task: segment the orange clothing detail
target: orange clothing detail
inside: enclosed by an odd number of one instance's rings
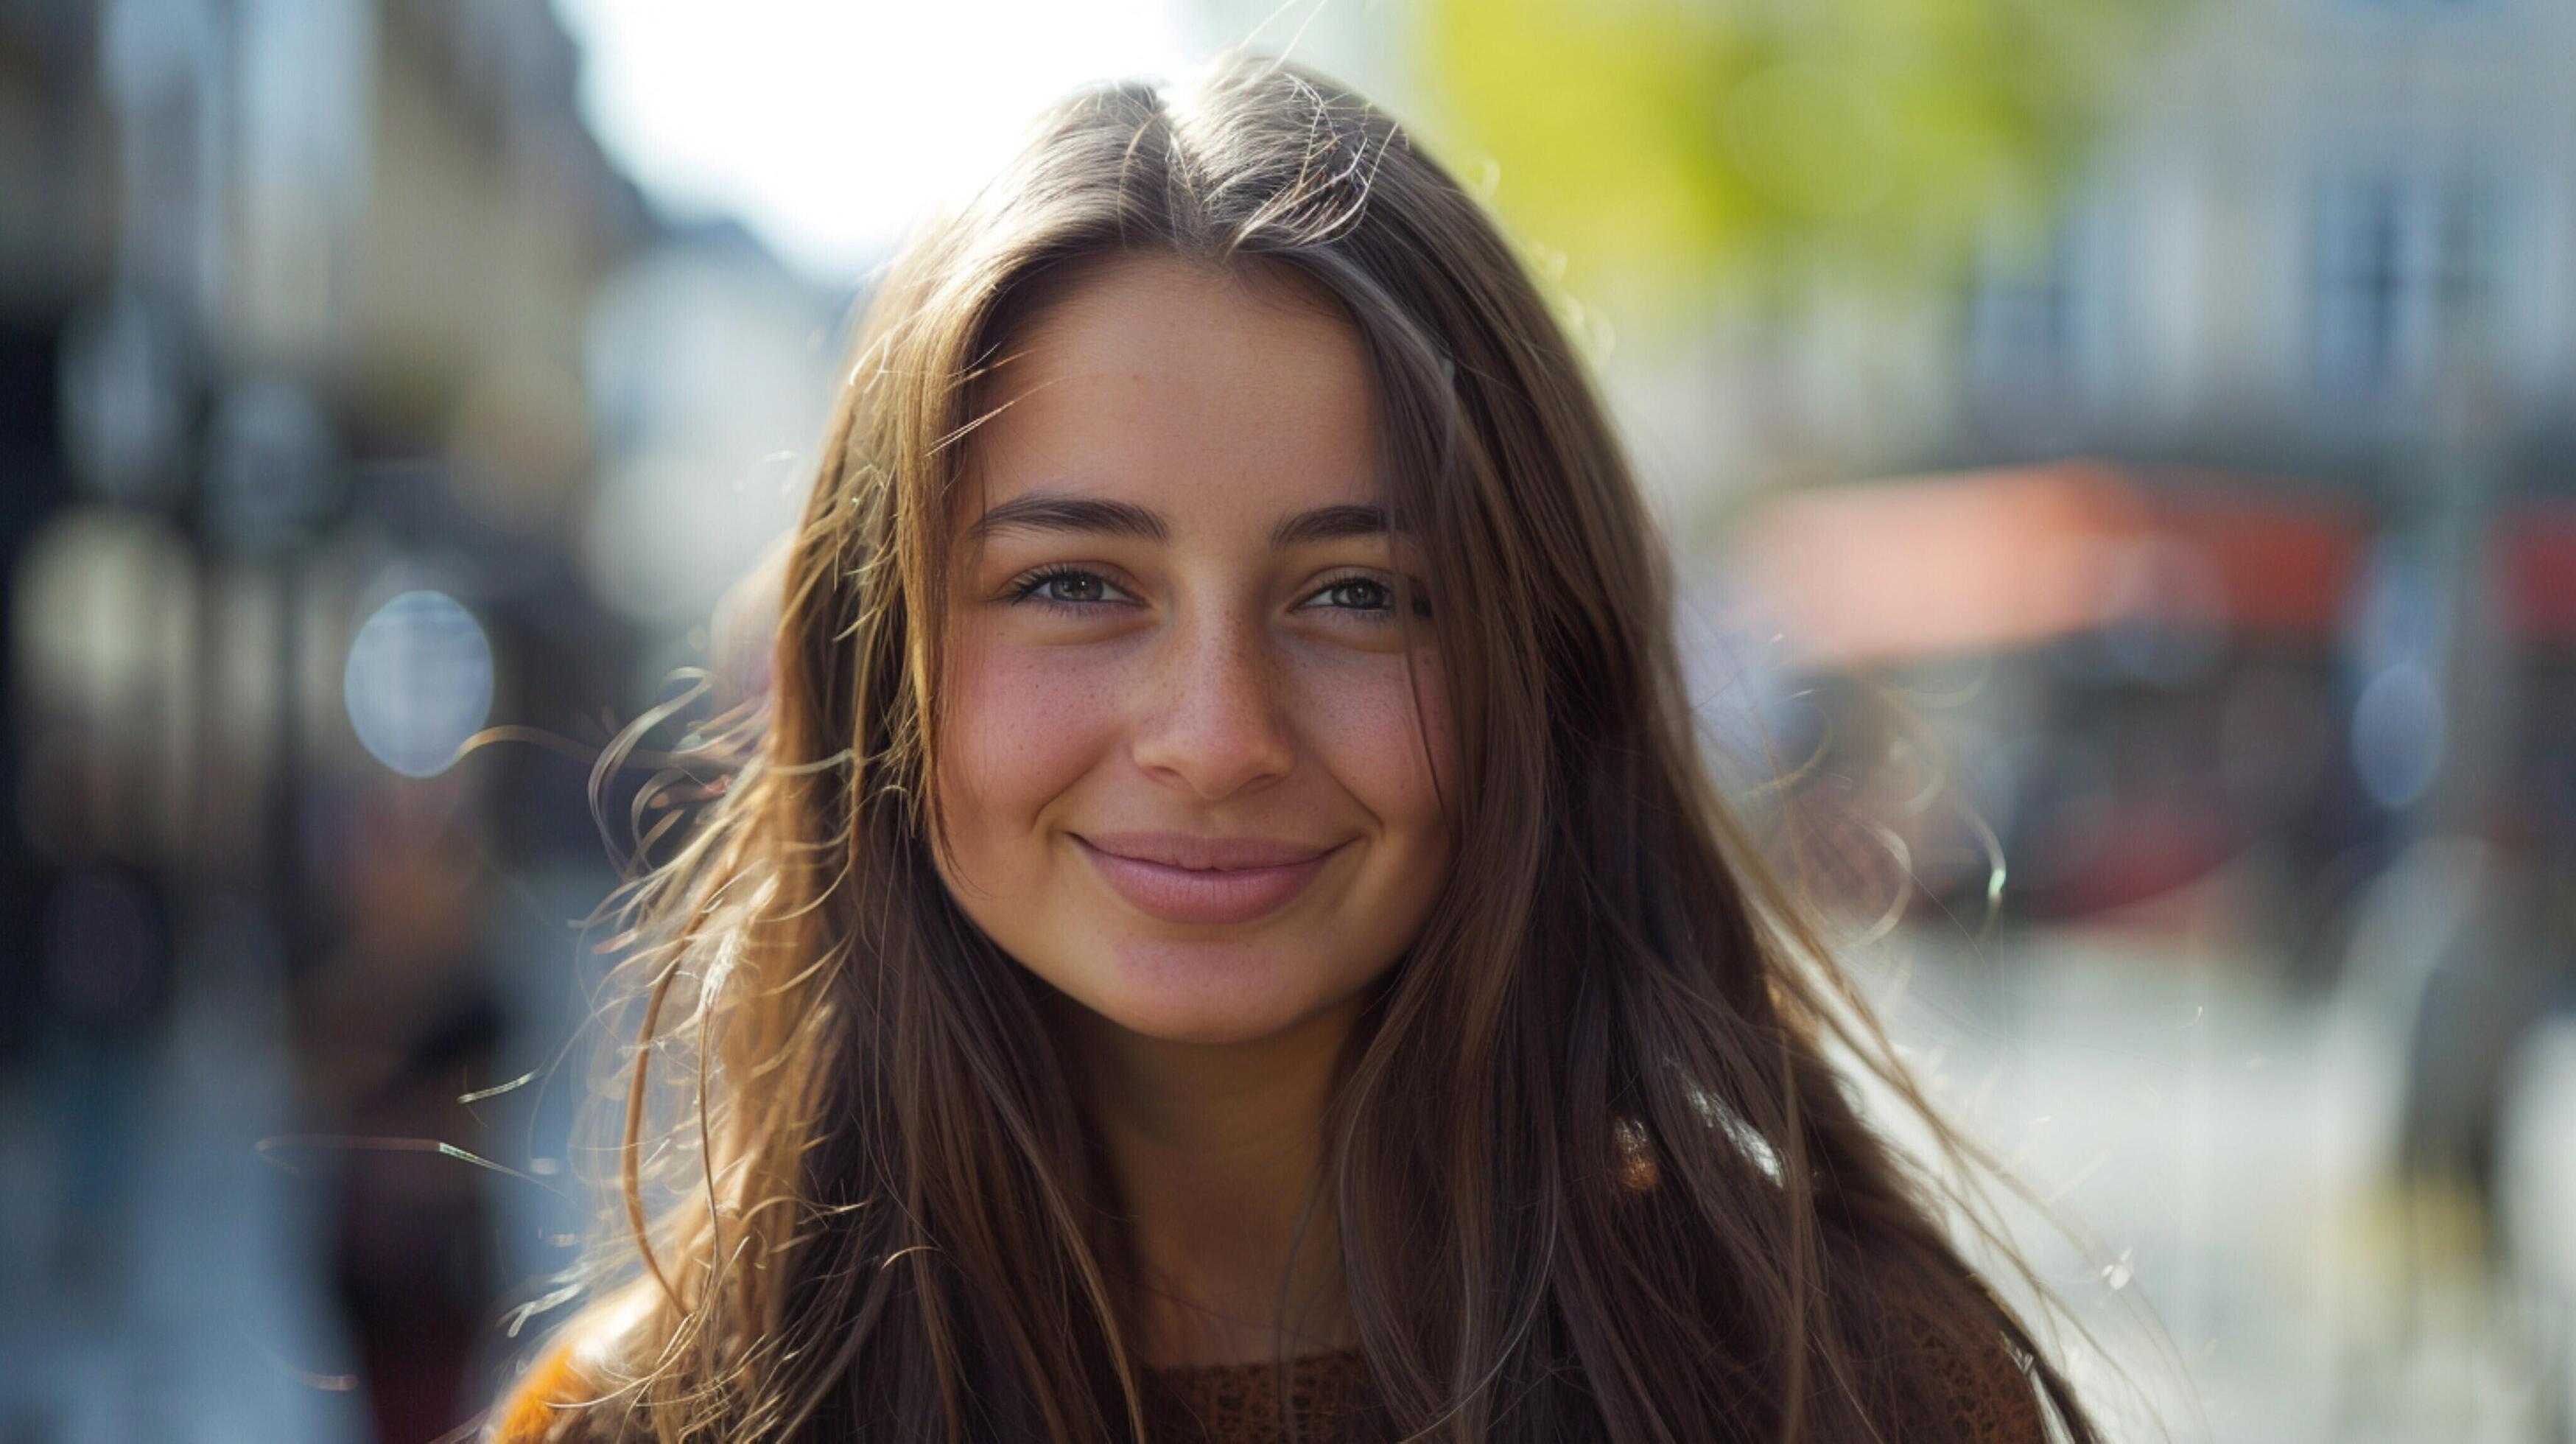
[[[568,1341],[552,1348],[500,1403],[486,1437],[495,1444],[550,1444],[576,1436],[569,1427],[581,1417],[579,1409],[571,1407],[592,1397],[588,1381],[573,1362],[572,1345]]]

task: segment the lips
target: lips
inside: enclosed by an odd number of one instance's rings
[[[1166,921],[1188,924],[1233,924],[1255,921],[1284,907],[1307,888],[1339,846],[1321,847],[1280,839],[1211,837],[1164,833],[1074,835],[1076,843],[1110,887],[1139,910]]]

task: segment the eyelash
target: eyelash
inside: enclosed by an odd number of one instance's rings
[[[1108,589],[1116,585],[1095,569],[1062,564],[1045,567],[1016,579],[1008,589],[1009,600],[1014,604],[1033,603],[1053,611],[1069,614],[1108,603],[1098,601],[1076,602],[1037,596],[1049,584],[1070,579],[1089,579]],[[1353,585],[1375,586],[1388,594],[1389,603],[1379,608],[1329,607],[1325,609],[1349,613],[1374,626],[1393,620],[1396,587],[1367,573],[1353,573],[1329,579],[1317,587],[1307,600]],[[1428,601],[1417,596],[1416,613],[1427,617],[1429,611]]]

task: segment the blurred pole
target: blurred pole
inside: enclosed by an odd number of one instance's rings
[[[2528,855],[2504,827],[2512,807],[2521,662],[2506,631],[2496,556],[2507,400],[2497,358],[2496,298],[2477,250],[2486,240],[2480,210],[2494,198],[2473,189],[2454,193],[2443,211],[2433,298],[2433,376],[2420,451],[2392,511],[2396,544],[2416,578],[2419,653],[2383,657],[2361,696],[2355,719],[2356,760],[2363,763],[2373,715],[2386,718],[2391,738],[2404,733],[2404,700],[2387,700],[2415,667],[2425,681],[2425,776],[2410,796],[2373,791],[2390,810],[2398,849],[2450,838],[2477,858],[2450,913],[2459,923],[2426,958],[2414,1019],[2396,1163],[2416,1184],[2463,1190],[2482,1224],[2491,1222],[2504,1062],[2533,1015],[2544,986]],[[2381,631],[2407,632],[2401,612]]]

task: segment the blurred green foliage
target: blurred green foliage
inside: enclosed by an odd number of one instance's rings
[[[1823,271],[1838,283],[1915,287],[1952,280],[1992,224],[2045,221],[2048,199],[2180,0],[1422,0],[1417,50],[1437,108],[1431,139],[1468,183],[1490,185],[1496,209],[1553,264],[1579,292],[1760,299]]]

